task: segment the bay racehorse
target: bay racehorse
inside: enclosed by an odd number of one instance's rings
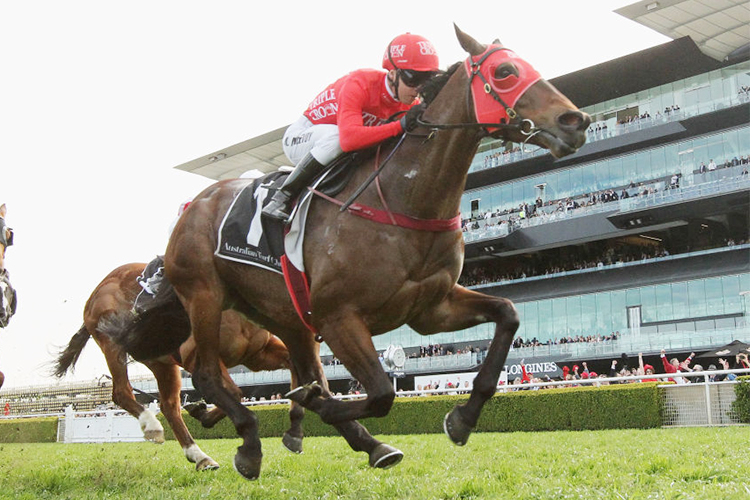
[[[16,308],[16,293],[11,285],[8,272],[5,268],[5,260],[4,262],[6,248],[13,244],[13,232],[11,228],[7,226],[5,219],[7,212],[7,206],[3,203],[0,207],[0,328],[6,327],[11,317],[15,314]],[[0,371],[0,387],[2,387],[4,380],[4,374]]]
[[[405,324],[421,334],[461,330],[486,322],[495,322],[494,336],[467,403],[456,406],[445,418],[443,428],[454,444],[465,445],[485,403],[493,394],[520,319],[511,301],[465,289],[456,284],[464,262],[459,207],[470,165],[480,140],[488,135],[519,143],[532,143],[548,149],[556,158],[571,154],[583,145],[590,119],[516,54],[497,43],[482,45],[456,27],[457,38],[470,57],[427,82],[422,92],[426,106],[416,131],[386,144],[354,169],[351,182],[337,197],[336,203],[318,196],[311,201],[305,233],[304,264],[310,288],[311,313],[305,318],[334,354],[366,390],[366,399],[342,402],[331,397],[321,364],[316,336],[298,316],[281,275],[216,257],[218,227],[235,197],[248,182],[242,179],[220,181],[199,194],[175,226],[165,256],[166,273],[189,316],[198,354],[192,381],[207,399],[225,410],[243,440],[234,458],[235,468],[248,480],[259,477],[262,455],[255,414],[239,404],[222,383],[219,342],[222,311],[231,307],[279,336],[289,349],[294,371],[301,386],[287,395],[318,414],[324,422],[335,426],[354,450],[368,452],[371,466],[384,468],[397,464],[404,454],[372,437],[356,419],[388,415],[395,396],[394,388],[379,360],[371,338]],[[389,158],[375,182],[360,190],[374,171],[379,158]],[[359,190],[357,201],[347,208],[339,206]],[[364,217],[379,213],[387,221],[384,225]]]
[[[137,279],[143,273],[146,263],[132,263],[118,267],[108,274],[93,291],[85,305],[83,325],[59,354],[54,365],[53,374],[60,378],[73,369],[89,338],[93,337],[103,353],[111,375],[113,402],[138,419],[146,439],[159,443],[164,443],[164,430],[153,414],[136,400],[128,377],[126,352],[102,332],[110,322],[129,316],[137,296],[144,291]],[[243,394],[229,376],[226,368],[242,365],[253,371],[291,368],[288,351],[282,342],[269,332],[247,321],[239,313],[229,310],[222,314],[220,332],[220,363],[224,386],[238,402]],[[196,350],[194,339],[190,336],[172,354],[144,361],[157,380],[162,411],[189,461],[195,463],[198,470],[217,468],[218,464],[195,443],[182,418],[180,402],[181,380],[179,366],[189,371],[194,370]],[[160,337],[176,335],[175,330],[184,329],[183,337],[189,336],[189,324],[180,303],[176,301],[174,310],[160,310],[162,330],[155,328],[146,333],[155,342],[160,342]],[[305,410],[294,403],[292,410],[292,427],[284,437],[284,444],[293,451],[301,452],[302,436],[300,423]],[[190,413],[201,421],[204,426],[211,427],[226,414],[219,408],[207,412],[204,405],[193,405]]]

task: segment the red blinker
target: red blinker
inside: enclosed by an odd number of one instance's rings
[[[512,109],[528,88],[541,79],[541,75],[527,62],[516,55],[513,51],[491,44],[484,53],[477,56],[469,57],[466,61],[466,69],[470,79],[475,112],[478,123],[506,123],[516,116]],[[495,69],[506,63],[511,63],[519,75],[511,74],[504,78],[495,78]],[[493,90],[511,111],[509,116],[508,110],[491,95]],[[472,74],[478,69],[474,65],[482,60],[479,70],[484,79]],[[498,49],[491,53],[482,61],[489,50]],[[497,129],[487,128],[490,132]]]

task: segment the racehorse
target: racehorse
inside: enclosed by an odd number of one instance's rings
[[[4,260],[6,248],[13,243],[13,230],[7,226],[5,219],[7,212],[7,206],[3,203],[0,207],[0,328],[4,328],[8,323],[11,317],[15,314],[17,297],[15,291],[11,285],[8,272],[5,268]],[[0,371],[0,387],[2,387],[4,380],[4,374]]]
[[[215,257],[218,228],[229,206],[248,181],[226,180],[215,183],[197,196],[174,228],[165,256],[165,272],[188,313],[198,353],[192,380],[205,398],[225,410],[243,440],[234,458],[235,467],[247,480],[259,477],[262,455],[255,414],[238,403],[222,385],[219,341],[222,310],[232,308],[278,335],[287,346],[300,387],[286,395],[337,428],[354,450],[367,452],[372,467],[390,467],[400,462],[403,452],[373,438],[356,419],[386,416],[395,398],[394,388],[380,363],[371,338],[406,324],[422,335],[465,329],[486,322],[495,322],[495,333],[467,403],[455,406],[442,422],[445,432],[455,444],[464,445],[478,420],[483,404],[493,395],[520,318],[511,300],[482,294],[456,285],[464,261],[459,206],[469,168],[480,140],[489,135],[510,141],[540,145],[558,158],[576,152],[583,144],[590,119],[523,60],[497,42],[485,46],[455,27],[457,38],[470,57],[429,80],[422,91],[426,106],[415,131],[388,143],[352,170],[352,180],[333,202],[318,195],[309,206],[303,252],[310,293],[311,313],[305,319],[318,334],[305,327],[279,274]],[[350,402],[332,399],[319,359],[319,337],[327,343],[333,353],[366,390],[366,398]],[[385,224],[364,218],[373,213],[384,214]],[[342,203],[355,193],[358,198],[354,204]],[[378,168],[378,158],[386,158],[388,163]],[[365,186],[376,172],[378,182]],[[119,341],[127,343],[127,334],[120,332]]]
[[[104,354],[112,379],[112,396],[115,403],[139,420],[145,438],[158,443],[164,442],[164,432],[160,423],[151,412],[136,401],[128,377],[125,351],[101,331],[119,316],[129,315],[137,296],[143,289],[136,279],[143,273],[146,263],[132,263],[118,267],[108,274],[93,291],[84,308],[84,323],[57,357],[53,374],[60,378],[73,369],[88,339],[92,336]],[[221,348],[221,369],[225,387],[232,392],[238,402],[243,394],[229,376],[225,368],[243,365],[254,371],[290,368],[288,350],[277,337],[245,320],[236,312],[229,310],[222,315],[220,332]],[[196,349],[194,340],[189,338],[179,348],[177,354],[144,361],[157,380],[162,411],[189,461],[195,463],[197,470],[218,468],[218,464],[195,443],[182,418],[180,403],[181,380],[179,365],[190,371],[194,369]],[[292,451],[301,452],[302,434],[300,425],[304,410],[294,403],[291,413],[292,427],[284,437],[284,444]],[[177,302],[178,307],[170,311],[161,311],[163,328],[170,330],[184,328],[189,336],[189,323],[179,317],[186,314]],[[226,414],[218,408],[207,413],[204,405],[194,405],[190,411],[191,415],[199,419],[204,426],[211,427]],[[147,333],[158,343],[162,330],[155,329]]]

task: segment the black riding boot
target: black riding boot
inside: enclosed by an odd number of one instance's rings
[[[321,173],[324,168],[309,152],[298,164],[286,180],[282,186],[274,195],[269,203],[263,208],[262,213],[265,216],[285,221],[289,220],[291,209],[291,203],[301,192],[308,185]]]

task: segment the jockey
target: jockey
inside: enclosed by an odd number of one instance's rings
[[[432,43],[423,37],[406,32],[389,42],[381,66],[386,70],[362,69],[347,74],[330,85],[313,100],[300,118],[289,126],[283,138],[283,151],[296,166],[281,188],[263,210],[263,215],[282,220],[289,219],[291,201],[336,158],[343,153],[366,148],[415,128],[420,107],[413,107],[417,99],[419,87],[438,71],[439,61]],[[409,111],[398,121],[384,123],[395,113]]]

